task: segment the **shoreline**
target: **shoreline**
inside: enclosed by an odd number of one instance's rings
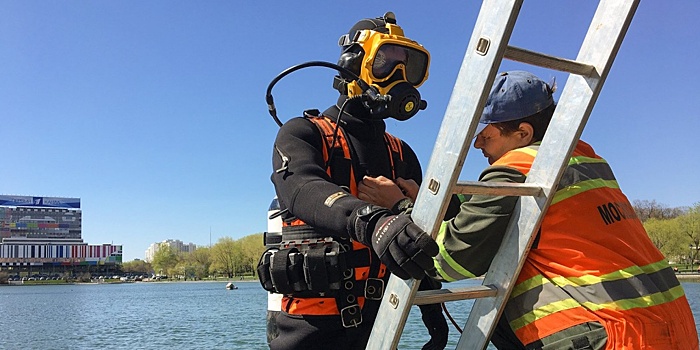
[[[692,282],[700,282],[700,273],[695,273],[677,274],[679,273],[675,274],[675,275],[679,281]]]
[[[223,279],[219,280],[171,280],[128,281],[93,282],[73,282],[51,283],[14,283],[0,284],[0,287],[7,286],[40,286],[63,285],[94,285],[121,284],[144,283],[217,283],[215,282],[224,283],[242,283],[259,282],[258,280],[254,279],[234,280],[236,279]],[[681,282],[696,283],[700,283],[700,273],[693,272],[691,273],[676,273],[675,276]],[[449,284],[443,285],[443,289],[449,289]],[[484,279],[481,275],[472,279]]]
[[[256,279],[235,280],[229,279],[223,279],[219,280],[186,280],[188,281],[180,280],[159,280],[137,281],[128,281],[82,282],[71,282],[49,283],[32,283],[23,282],[25,283],[15,283],[18,281],[12,281],[6,284],[0,284],[0,287],[7,286],[41,286],[64,285],[97,285],[120,284],[147,283],[213,283],[217,282],[222,283],[227,283],[232,282],[235,284],[239,283],[260,282]]]

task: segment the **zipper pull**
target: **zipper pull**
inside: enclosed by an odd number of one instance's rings
[[[282,164],[280,168],[275,170],[276,173],[279,173],[288,169],[289,158],[285,155],[282,152],[276,145],[275,148],[275,149],[280,156],[280,157],[282,160]]]

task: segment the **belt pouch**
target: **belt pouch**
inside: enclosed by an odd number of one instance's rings
[[[274,288],[280,293],[285,294],[289,294],[294,291],[287,276],[289,256],[292,252],[299,252],[294,247],[289,249],[283,249],[278,251],[272,256],[271,265],[271,278]]]
[[[326,266],[325,247],[318,247],[309,250],[304,257],[304,269],[305,277],[311,291],[323,293],[326,293],[330,291],[328,277],[328,272]]]
[[[257,268],[258,277],[260,282],[263,289],[269,292],[275,292],[271,276],[270,265],[270,259],[274,254],[276,250],[268,249],[262,255],[259,261]]]

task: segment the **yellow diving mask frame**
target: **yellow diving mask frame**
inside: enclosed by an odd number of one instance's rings
[[[376,88],[380,94],[386,94],[392,87],[401,82],[407,82],[416,88],[423,84],[428,78],[428,70],[430,62],[430,54],[424,47],[416,42],[405,37],[402,29],[398,25],[387,23],[388,34],[372,30],[360,30],[352,42],[361,46],[364,52],[361,63],[359,77],[370,85]],[[362,94],[362,90],[354,81],[348,84],[348,96],[352,97]],[[345,40],[349,41],[346,35]]]

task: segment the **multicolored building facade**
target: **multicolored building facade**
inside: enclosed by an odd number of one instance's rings
[[[30,267],[37,271],[56,271],[56,267],[102,266],[108,268],[114,268],[122,264],[122,246],[110,244],[91,245],[82,241],[82,212],[80,208],[80,198],[72,198],[0,195],[0,270],[20,270]],[[99,271],[104,268],[94,268]],[[87,269],[74,269],[82,271]]]

